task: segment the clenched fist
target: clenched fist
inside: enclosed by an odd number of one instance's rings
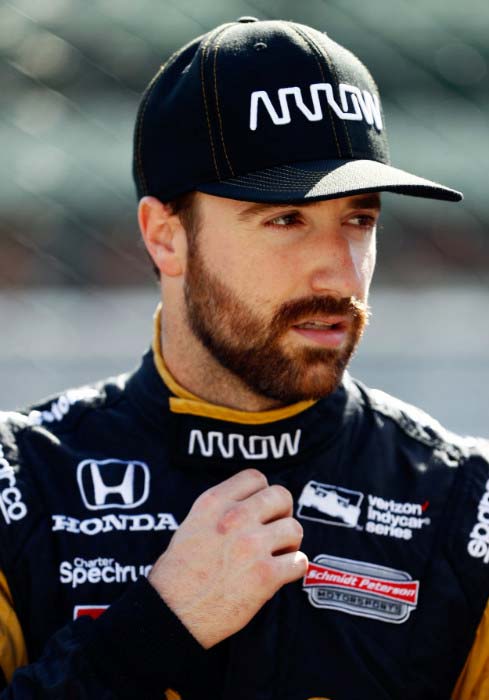
[[[284,487],[277,485],[269,486],[266,477],[257,470],[247,469],[206,491],[195,501],[188,515],[174,535],[167,549],[156,562],[149,576],[149,581],[168,605],[202,646],[208,648],[243,628],[282,585],[305,576],[308,564],[306,555],[298,551],[303,535],[302,527],[292,516],[293,498]]]

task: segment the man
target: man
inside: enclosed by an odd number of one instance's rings
[[[488,444],[451,435],[423,412],[354,381],[344,372],[368,318],[367,298],[375,261],[375,232],[382,190],[457,201],[460,193],[390,167],[379,95],[370,74],[354,56],[318,31],[295,23],[244,19],[221,26],[178,51],[154,78],[143,99],[136,124],[134,166],[141,232],[160,279],[163,303],[157,315],[153,348],[135,373],[65,394],[25,414],[4,414],[1,435],[2,668],[5,676],[5,698],[278,698],[292,700],[488,698],[486,601],[489,593]]]

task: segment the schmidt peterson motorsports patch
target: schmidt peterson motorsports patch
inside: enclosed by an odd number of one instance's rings
[[[310,563],[308,571],[303,582],[303,587],[307,594],[312,605],[319,608],[326,608],[341,611],[349,614],[372,618],[398,624],[405,622],[418,603],[419,581],[414,581],[407,572],[369,563],[322,554],[315,557],[314,562]]]

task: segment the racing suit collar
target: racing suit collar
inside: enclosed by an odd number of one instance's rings
[[[314,405],[315,401],[311,400],[299,402],[282,408],[257,412],[251,412],[238,410],[227,407],[209,403],[182,387],[170,373],[164,360],[161,345],[161,304],[159,304],[154,316],[154,328],[152,348],[155,365],[159,375],[171,393],[170,402],[170,408],[173,413],[188,414],[247,425],[258,425],[282,420],[298,414]]]
[[[158,440],[158,435],[167,435],[163,449],[169,450],[172,461],[181,466],[190,466],[233,473],[247,467],[254,467],[268,473],[290,465],[302,463],[313,454],[320,453],[329,446],[340,442],[339,437],[358,410],[358,400],[354,383],[347,376],[335,392],[299,412],[279,419],[275,416],[266,422],[248,424],[184,410],[193,408],[192,401],[180,399],[177,403],[157,370],[153,352],[149,351],[144,357],[141,366],[129,377],[126,387],[127,395],[142,417],[151,427],[151,439]]]
[[[302,463],[310,456],[339,443],[347,425],[353,426],[359,410],[359,390],[347,374],[336,391],[317,402],[305,402],[281,409],[253,414],[237,411],[208,404],[178,385],[165,367],[161,354],[153,349],[144,356],[141,366],[130,376],[126,387],[128,396],[146,422],[151,425],[152,440],[164,432],[171,438],[165,442],[165,450],[169,448],[174,464],[223,471],[231,473],[247,467],[255,467],[265,472],[271,472],[290,465]]]

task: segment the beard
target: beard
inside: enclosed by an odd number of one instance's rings
[[[199,249],[197,235],[189,248],[187,272],[184,291],[187,319],[192,332],[218,363],[239,378],[246,386],[257,394],[286,405],[304,400],[316,400],[333,392],[340,384],[345,370],[360,340],[369,316],[368,305],[354,297],[316,296],[305,297],[283,303],[269,319],[250,308],[231,288],[207,268]],[[293,325],[321,315],[344,315],[349,319],[347,340],[341,348],[306,347],[284,348],[283,338]]]

